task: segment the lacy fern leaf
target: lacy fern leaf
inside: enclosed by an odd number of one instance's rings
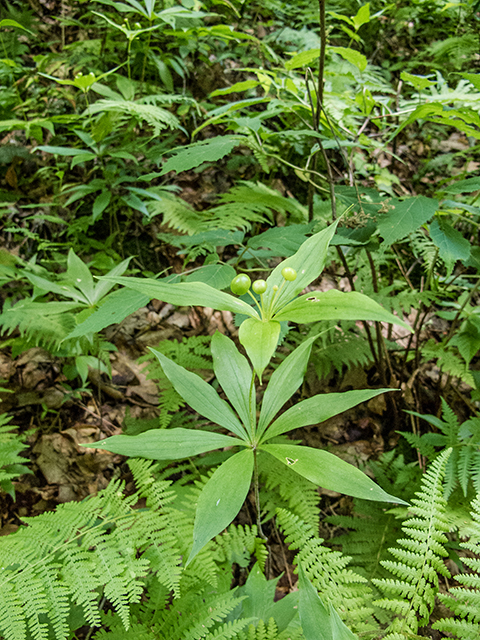
[[[400,507],[393,510],[388,509],[381,503],[366,500],[354,499],[354,512],[352,516],[338,515],[326,517],[327,522],[351,531],[328,541],[334,545],[341,544],[343,553],[351,557],[351,565],[353,569],[370,580],[373,578],[388,577],[388,571],[381,565],[381,561],[387,558],[389,546],[394,546],[401,531],[401,519],[399,515]],[[387,492],[400,497],[405,500],[409,500],[420,482],[418,464],[414,463],[406,465],[402,456],[395,456],[395,450],[382,455],[378,462],[369,463],[369,468],[373,471],[376,482]],[[405,518],[408,513],[405,508]]]
[[[150,104],[144,104],[140,101],[115,100],[111,99],[101,99],[89,106],[88,111],[93,114],[101,112],[111,112],[119,114],[120,118],[135,117],[138,121],[143,122],[152,127],[154,137],[158,137],[164,129],[169,128],[174,130],[180,128],[180,124],[177,118],[170,112],[160,107]]]
[[[17,302],[13,307],[6,304],[0,318],[0,327],[3,333],[11,334],[16,328],[31,346],[41,346],[51,351],[60,348],[61,342],[76,327],[76,320],[71,310],[78,309],[79,304],[68,302],[37,302],[28,299]]]
[[[169,517],[154,510],[133,510],[140,494],[123,497],[123,484],[113,480],[103,492],[81,503],[69,503],[59,506],[55,512],[48,512],[34,518],[24,518],[27,526],[0,540],[0,636],[8,640],[23,640],[29,637],[39,640],[64,640],[68,633],[67,617],[72,602],[81,607],[86,622],[97,627],[100,623],[98,604],[100,588],[118,615],[124,627],[129,628],[129,604],[139,601],[144,589],[141,579],[154,565],[155,554],[145,555],[154,547],[158,547],[156,554],[170,555],[167,567],[180,564],[180,556],[172,541]],[[161,575],[162,566],[158,562],[159,579],[169,584],[173,581],[170,575]],[[173,498],[165,490],[163,499],[166,503]]]
[[[446,502],[444,498],[442,486],[446,465],[452,450],[445,450],[433,463],[423,478],[421,489],[412,500],[412,511],[414,517],[403,524],[403,531],[406,537],[398,541],[396,547],[389,550],[396,560],[385,560],[381,563],[396,578],[392,579],[374,579],[373,582],[386,596],[374,603],[379,607],[392,612],[397,616],[386,630],[385,640],[393,640],[417,637],[418,628],[428,623],[438,589],[438,574],[451,577],[442,560],[447,554],[444,548],[447,539],[444,533],[449,530],[445,515]]]
[[[337,551],[333,551],[323,544],[323,539],[317,537],[312,527],[290,512],[284,509],[278,509],[277,514],[278,523],[285,535],[285,543],[292,549],[299,549],[296,558],[296,563],[302,565],[308,577],[319,592],[323,600],[335,607],[343,621],[354,631],[369,637],[377,626],[373,618],[373,609],[371,605],[371,590],[367,585],[364,577],[346,568],[351,559]]]
[[[460,543],[461,547],[473,553],[477,557],[463,557],[462,561],[473,572],[456,575],[455,578],[463,587],[452,587],[447,594],[439,594],[439,598],[443,604],[453,611],[456,617],[439,620],[433,624],[433,628],[449,634],[460,640],[477,640],[480,636],[480,509],[480,494],[472,503],[472,536],[469,541]]]
[[[26,459],[20,456],[20,452],[26,448],[22,437],[15,434],[16,427],[8,423],[13,419],[6,414],[0,414],[0,489],[8,493],[15,499],[14,487],[11,480],[22,474],[31,473],[31,470],[25,465]]]
[[[451,448],[452,453],[448,460],[445,471],[445,495],[447,499],[459,484],[465,497],[471,480],[476,491],[480,492],[480,418],[473,418],[461,424],[455,413],[442,397],[442,419],[428,414],[422,414],[415,412],[410,412],[434,426],[439,432],[435,433],[429,432],[421,435],[405,432],[401,432],[411,446],[417,448],[420,454],[426,456],[429,460],[433,460],[437,454],[436,447]]]

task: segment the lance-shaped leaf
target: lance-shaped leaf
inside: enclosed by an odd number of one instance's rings
[[[183,399],[196,411],[213,422],[220,425],[236,434],[242,439],[246,439],[246,432],[242,425],[228,403],[221,399],[214,389],[199,376],[178,365],[155,349],[150,347],[150,350],[158,359],[166,376]]]
[[[307,239],[300,247],[296,253],[279,264],[270,275],[267,280],[267,290],[263,295],[264,307],[268,309],[275,295],[272,286],[283,286],[275,301],[275,309],[279,309],[290,300],[298,295],[303,289],[320,275],[325,265],[329,244],[336,230],[337,222],[329,227]],[[284,267],[289,267],[295,269],[298,277],[293,281],[285,282],[281,273]]]
[[[324,292],[314,291],[299,297],[288,304],[275,315],[275,320],[282,321],[288,320],[299,323],[308,323],[323,320],[367,320],[385,322],[401,326],[412,332],[412,328],[403,321],[386,310],[366,295],[356,292],[344,292],[332,289]]]
[[[90,333],[98,332],[108,326],[119,323],[125,318],[147,304],[150,298],[146,295],[127,288],[122,288],[107,295],[101,302],[98,308],[85,320],[78,325],[67,337],[67,339],[86,335]]]
[[[138,292],[174,305],[187,306],[201,306],[243,314],[253,318],[259,318],[258,314],[252,306],[241,300],[201,282],[169,283],[147,278],[117,277],[104,276],[101,280],[109,280],[133,289]]]
[[[304,342],[287,357],[274,372],[269,382],[263,398],[261,411],[258,426],[258,433],[262,434],[268,425],[282,407],[299,387],[303,381],[313,342],[319,336],[314,336]]]
[[[252,318],[247,318],[241,325],[239,331],[239,341],[244,347],[252,363],[255,372],[258,376],[260,380],[264,370],[268,365],[276,349],[280,333],[280,323],[273,321],[266,322],[257,320]]]
[[[293,406],[281,415],[267,430],[262,439],[264,441],[289,431],[293,429],[323,422],[328,419],[361,403],[367,401],[380,394],[395,390],[389,389],[368,389],[366,390],[353,390],[340,393],[319,394],[300,402]]]
[[[358,640],[358,636],[348,629],[339,616],[337,612],[331,604],[327,608],[322,601],[315,588],[309,580],[300,564],[298,568],[299,580],[299,602],[298,606],[299,614],[302,630],[306,640]]]
[[[256,409],[255,388],[252,378],[252,370],[246,358],[240,354],[232,340],[217,331],[212,338],[211,347],[215,374],[220,384],[233,406],[236,410],[248,432],[253,432],[255,425]]]
[[[252,449],[246,449],[232,456],[217,469],[208,481],[201,493],[198,501],[193,534],[194,542],[187,562],[187,566],[191,561],[204,546],[210,540],[228,526],[238,514],[247,496],[250,486],[253,472],[254,456]]]
[[[338,457],[326,451],[303,446],[279,444],[260,445],[260,450],[267,452],[291,469],[312,482],[324,488],[362,499],[398,503],[409,504],[387,493],[365,474],[357,468]]]
[[[74,253],[73,249],[70,249],[68,254],[67,263],[67,276],[74,285],[76,287],[81,290],[91,306],[93,306],[96,302],[94,294],[94,283],[93,278],[86,264]]]
[[[238,439],[225,435],[191,429],[175,428],[173,429],[153,429],[135,436],[119,435],[102,440],[93,444],[89,443],[81,445],[88,448],[97,448],[121,455],[159,460],[177,460],[220,448],[235,446],[241,444]]]

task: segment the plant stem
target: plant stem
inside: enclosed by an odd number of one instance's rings
[[[249,412],[251,424],[252,438],[252,442],[255,438],[256,417],[255,414],[255,405],[253,401],[255,386],[254,388],[255,376],[255,371],[252,371],[252,377],[249,392]],[[256,453],[255,449],[253,453]]]
[[[341,246],[336,246],[336,249],[343,266],[352,291],[356,291],[354,280]],[[370,327],[366,321],[363,321],[363,325],[367,336],[367,338],[374,362],[377,368],[379,368],[379,364],[372,337]]]
[[[261,512],[260,508],[259,487],[259,475],[258,471],[257,450],[256,448],[253,449],[254,457],[254,488],[255,504],[257,515],[257,523],[258,535],[266,542],[268,542],[268,538],[264,533],[261,524]]]

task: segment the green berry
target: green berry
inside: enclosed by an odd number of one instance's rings
[[[265,280],[259,279],[254,282],[252,286],[254,293],[258,294],[262,294],[266,291],[267,287],[267,284]]]
[[[284,279],[288,281],[294,281],[297,277],[297,273],[295,269],[288,267],[284,267],[281,272]]]
[[[230,288],[233,293],[240,296],[246,293],[249,289],[251,284],[251,280],[249,276],[245,274],[239,274],[231,281]]]

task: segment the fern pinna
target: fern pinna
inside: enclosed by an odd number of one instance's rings
[[[396,560],[385,560],[380,563],[394,575],[395,579],[374,579],[373,583],[384,592],[384,598],[374,603],[381,608],[394,612],[397,616],[387,628],[384,640],[404,640],[408,638],[418,638],[418,628],[428,623],[438,589],[438,574],[451,577],[443,561],[444,557],[448,555],[443,545],[448,541],[444,533],[450,529],[445,517],[446,502],[443,496],[443,482],[446,464],[451,453],[449,448],[438,456],[423,478],[421,489],[412,500],[411,511],[414,517],[405,522],[402,528],[406,537],[397,541],[397,547],[389,550]]]
[[[323,544],[323,540],[315,535],[315,529],[288,510],[279,508],[277,512],[277,521],[285,536],[285,543],[292,549],[299,549],[295,562],[303,567],[306,574],[319,593],[325,603],[334,606],[341,618],[350,629],[361,634],[363,638],[374,638],[373,634],[378,627],[377,622],[373,619],[372,594],[365,578],[347,568],[350,558],[337,551],[333,551]]]
[[[439,598],[454,614],[456,618],[452,617],[440,620],[433,624],[433,628],[449,634],[460,640],[477,640],[480,636],[480,514],[480,495],[472,502],[472,535],[469,541],[459,543],[461,547],[473,553],[476,557],[463,557],[462,561],[473,573],[463,573],[455,576],[456,581],[463,586],[450,588],[448,594],[439,594]]]
[[[6,414],[0,414],[0,492],[3,490],[15,498],[15,493],[12,479],[22,474],[31,473],[30,469],[25,465],[26,459],[19,455],[21,451],[27,447],[23,442],[23,436],[19,436],[15,434],[16,427],[8,423],[13,419]]]
[[[156,509],[139,510],[133,508],[139,498],[139,492],[126,498],[123,494],[123,483],[114,479],[105,490],[83,502],[60,505],[55,512],[48,512],[36,517],[23,519],[27,526],[19,529],[16,533],[0,539],[0,637],[5,640],[64,640],[70,633],[68,618],[72,605],[83,611],[83,621],[93,626],[99,626],[101,622],[98,604],[101,592],[117,613],[124,628],[129,628],[129,603],[138,602],[144,590],[143,577],[150,571],[155,572],[159,581],[169,590],[178,592],[180,556],[172,530],[168,509],[164,514]],[[156,490],[157,504],[167,505],[174,498],[165,481]]]
[[[347,532],[329,540],[329,544],[341,544],[343,553],[351,557],[351,568],[368,579],[390,577],[388,572],[381,564],[381,560],[388,558],[388,548],[394,545],[401,532],[402,520],[406,519],[408,511],[406,507],[398,507],[394,509],[386,509],[384,504],[355,498],[353,515],[336,515],[325,518],[326,522],[334,525]],[[384,490],[409,502],[420,483],[421,472],[416,462],[406,464],[403,457],[393,450],[383,454],[378,461],[369,462],[368,467],[373,473],[376,481]]]
[[[442,397],[442,419],[432,415],[408,412],[423,419],[436,428],[438,433],[429,432],[421,435],[405,432],[401,432],[411,446],[417,448],[420,454],[431,460],[436,456],[436,447],[451,448],[452,452],[445,467],[445,497],[448,498],[459,484],[465,497],[467,492],[471,480],[476,493],[480,492],[480,419],[476,417],[470,419],[460,424],[456,414]]]

